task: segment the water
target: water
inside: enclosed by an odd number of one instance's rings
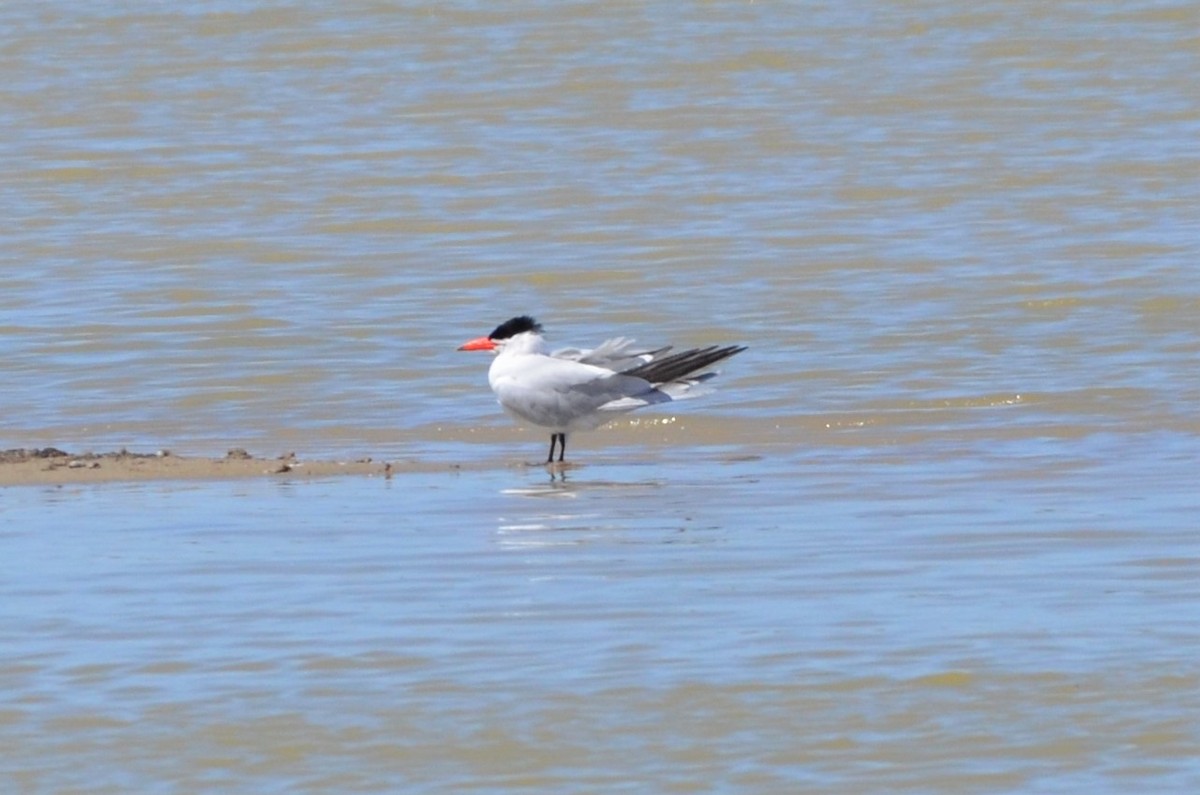
[[[595,466],[553,482],[537,469],[304,483],[229,483],[8,491],[3,606],[5,775],[25,791],[217,790],[428,791],[452,789],[572,791],[725,790],[1126,791],[1152,781],[1156,789],[1185,791],[1194,781],[1197,696],[1193,505],[1176,481],[1108,502],[1095,493],[1062,502],[1075,473],[1026,461],[1023,475],[995,462],[958,474],[846,452],[789,474],[762,460]]]
[[[0,9],[0,150],[7,176],[0,184],[0,340],[5,354],[1,446],[156,449],[215,456],[230,448],[433,463],[390,479],[11,488],[0,493],[0,739],[12,791],[699,791],[1192,792],[1200,781],[1195,618],[1200,302],[1193,271],[1200,252],[1196,12],[1190,3],[775,4],[593,5],[202,3],[16,3]],[[747,343],[712,396],[674,413],[647,414],[571,442],[579,467],[560,479],[519,464],[544,454],[543,435],[511,426],[485,388],[486,357],[455,353],[457,344],[529,311],[565,346],[622,332],[649,344]]]

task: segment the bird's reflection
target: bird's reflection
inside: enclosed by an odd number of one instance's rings
[[[498,521],[497,531],[501,546],[508,548],[554,547],[583,544],[603,539],[611,540],[638,526],[645,521],[646,516],[633,508],[642,502],[641,497],[660,490],[663,482],[654,480],[640,480],[629,482],[591,479],[578,472],[571,473],[569,467],[546,467],[547,475],[544,480],[502,489],[501,494],[515,498]]]

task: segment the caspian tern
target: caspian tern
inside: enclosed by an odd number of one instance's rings
[[[530,316],[517,316],[499,325],[489,335],[470,340],[457,349],[461,351],[490,351],[495,354],[487,378],[501,405],[515,418],[552,430],[548,463],[553,463],[556,445],[559,449],[559,463],[564,459],[567,434],[576,431],[593,430],[615,419],[619,415],[645,406],[697,397],[710,391],[701,385],[718,375],[709,367],[746,349],[742,346],[712,346],[668,354],[672,346],[646,351],[635,351],[632,340],[621,337],[608,340],[593,350],[570,348],[547,352],[542,326]]]

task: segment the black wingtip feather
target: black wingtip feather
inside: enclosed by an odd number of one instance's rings
[[[660,384],[683,378],[694,373],[701,371],[721,361],[746,350],[746,346],[733,345],[729,346],[712,346],[684,351],[625,370],[622,374],[641,378],[653,384]]]

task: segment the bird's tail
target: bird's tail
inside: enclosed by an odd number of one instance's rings
[[[640,379],[651,384],[652,389],[611,401],[600,408],[606,411],[624,411],[644,406],[698,397],[710,393],[713,389],[705,384],[719,373],[709,369],[715,364],[745,350],[745,346],[724,346],[713,346],[685,351],[650,361],[624,371],[619,375]]]
[[[677,379],[656,385],[656,392],[667,395],[671,400],[681,400],[699,397],[713,392],[714,388],[704,383],[716,377],[717,372],[707,372],[695,376]]]

